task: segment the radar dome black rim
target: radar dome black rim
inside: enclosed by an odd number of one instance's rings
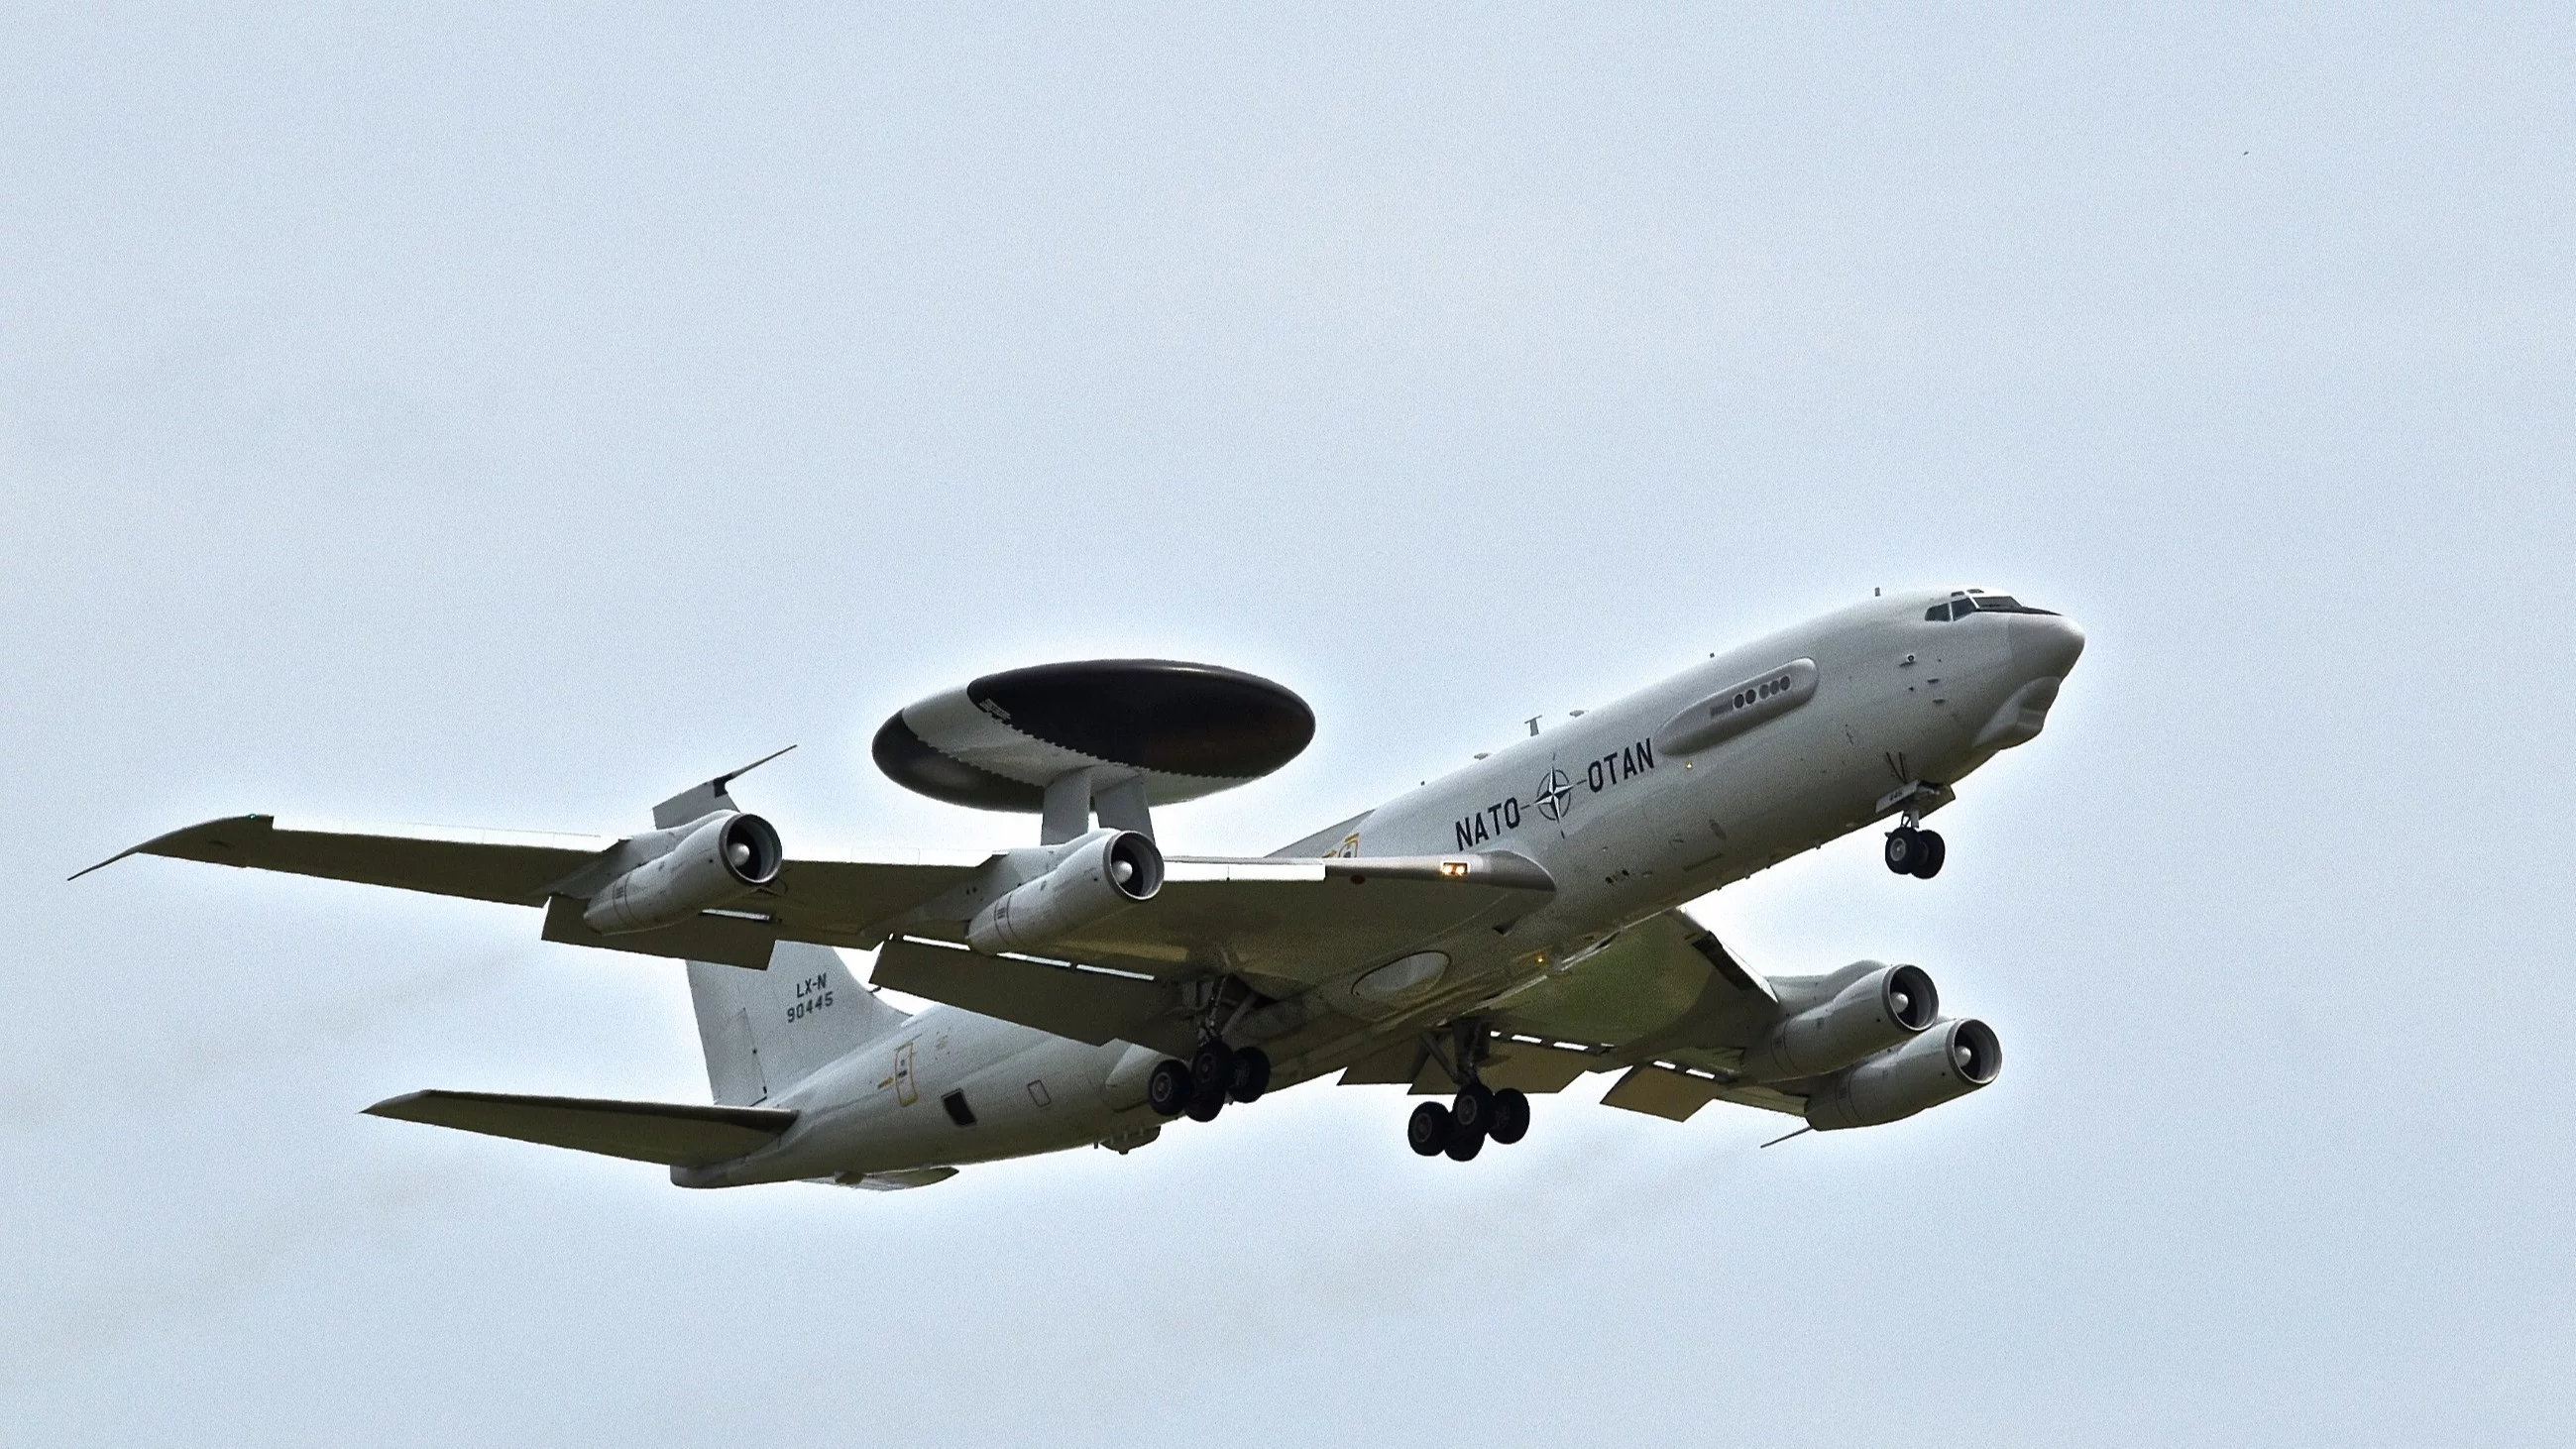
[[[1314,737],[1315,715],[1299,696],[1270,680],[1219,666],[1163,660],[1096,660],[1042,665],[979,676],[961,692],[977,714],[1027,739],[1092,761],[1132,767],[1164,787],[1154,793],[1182,799],[1270,773],[1299,755]],[[976,808],[1035,812],[1043,807],[1043,781],[1014,766],[971,763],[944,749],[936,714],[923,715],[927,701],[889,720],[875,738],[873,753],[879,767],[897,782],[931,797]],[[913,720],[933,719],[926,739]],[[1204,788],[1183,788],[1184,781],[1204,782]]]

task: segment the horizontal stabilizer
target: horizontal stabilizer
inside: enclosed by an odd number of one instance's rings
[[[774,1141],[796,1121],[796,1112],[778,1109],[687,1105],[436,1090],[426,1090],[392,1098],[365,1109],[368,1114],[670,1166],[703,1167],[740,1157]]]

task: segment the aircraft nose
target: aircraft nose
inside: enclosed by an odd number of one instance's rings
[[[2084,632],[2072,621],[2057,615],[2020,614],[2011,619],[2011,648],[2016,672],[2031,678],[2066,676],[2081,655],[2085,644]]]

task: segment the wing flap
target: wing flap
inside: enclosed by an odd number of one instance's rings
[[[1717,1096],[1721,1086],[1717,1081],[1649,1064],[1634,1067],[1602,1097],[1602,1104],[1680,1122],[1685,1121]]]
[[[743,968],[765,970],[780,936],[777,923],[746,913],[704,913],[666,928],[609,936],[592,929],[583,918],[583,902],[559,895],[549,901],[541,938],[548,941],[680,959],[712,961]]]
[[[1179,999],[1170,983],[1016,957],[995,956],[907,937],[888,940],[878,953],[871,983],[1095,1045],[1122,1040],[1156,1047],[1173,1055],[1187,1055],[1196,1041],[1188,1023],[1173,1014]]]
[[[1349,1065],[1338,1079],[1338,1085],[1401,1085],[1414,1083],[1428,1062],[1429,1054],[1417,1037],[1409,1036],[1377,1049]]]
[[[1505,1040],[1496,1041],[1480,1070],[1481,1079],[1493,1089],[1516,1088],[1530,1094],[1560,1093],[1585,1073],[1603,1069],[1608,1064],[1601,1055],[1560,1046]]]
[[[424,1090],[392,1098],[365,1109],[368,1114],[663,1165],[700,1168],[740,1157],[777,1139],[796,1121],[796,1112],[777,1109],[704,1106],[437,1090]]]
[[[1533,881],[1371,873],[1367,869],[1326,872],[1318,866],[1366,867],[1365,860],[1328,862],[1188,862],[1194,878],[1168,878],[1157,896],[1048,943],[1047,950],[1092,964],[1172,979],[1209,972],[1227,972],[1283,987],[1312,985],[1449,932],[1479,924],[1502,925],[1545,904],[1554,887]]]

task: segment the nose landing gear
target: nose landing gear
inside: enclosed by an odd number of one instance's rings
[[[1945,842],[1937,832],[1922,828],[1921,819],[1955,797],[1948,786],[1925,781],[1908,781],[1877,802],[1880,815],[1901,811],[1901,823],[1886,836],[1883,857],[1889,871],[1926,880],[1938,875],[1946,856]],[[1890,768],[1902,776],[1901,755],[1890,755]]]
[[[1907,823],[1887,834],[1884,850],[1885,863],[1892,872],[1927,880],[1937,875],[1946,857],[1945,843],[1939,833]]]

